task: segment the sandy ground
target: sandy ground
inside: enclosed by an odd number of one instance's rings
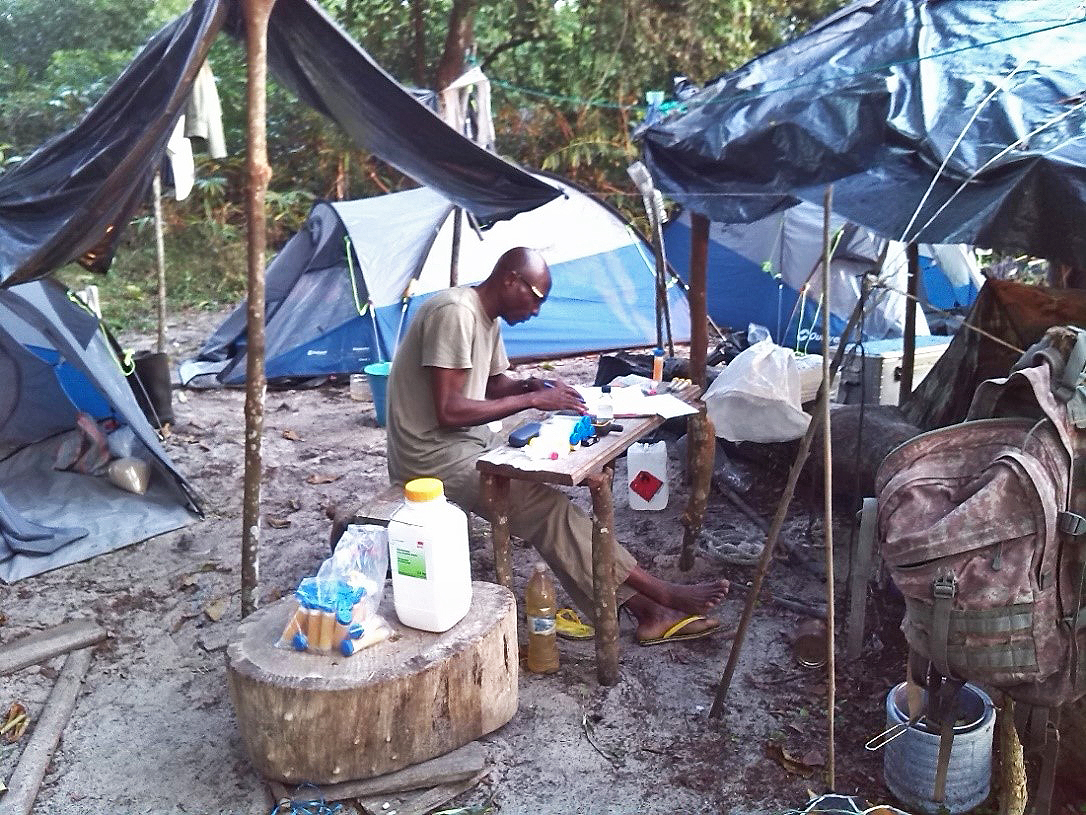
[[[3,642],[81,616],[97,617],[113,636],[97,650],[85,685],[37,796],[36,813],[262,813],[272,809],[266,789],[244,754],[226,687],[224,646],[238,622],[244,395],[241,391],[175,391],[176,420],[165,442],[169,453],[207,501],[207,517],[183,530],[3,588]],[[491,803],[502,813],[627,813],[778,812],[804,803],[808,789],[823,790],[827,743],[826,672],[797,665],[789,641],[802,617],[774,606],[761,606],[754,616],[722,719],[710,721],[706,716],[731,646],[723,637],[642,649],[633,642],[631,620],[622,618],[621,680],[611,689],[597,685],[592,644],[561,642],[561,670],[552,676],[520,675],[520,709],[511,722],[483,739],[491,764],[489,776],[459,804]],[[372,404],[352,401],[344,384],[311,390],[269,392],[265,408],[263,504],[266,522],[262,535],[260,571],[262,603],[284,595],[318,567],[327,550],[327,505],[356,503],[385,487],[384,431],[375,424]],[[836,774],[838,791],[889,801],[881,779],[881,756],[864,751],[863,744],[883,728],[885,692],[897,681],[904,658],[894,622],[876,616],[860,663],[840,666],[837,679]],[[666,511],[634,513],[616,488],[616,530],[647,568],[681,582],[723,575],[742,583],[754,570],[727,564],[718,553],[720,543],[763,540],[757,526],[714,494],[706,518],[706,539],[693,572],[683,573],[675,566],[683,532],[678,519],[686,501],[678,454],[670,460],[672,498]],[[767,581],[772,591],[811,603],[823,596],[821,519],[810,521],[805,502],[794,503],[784,534],[814,565],[804,568],[777,561]],[[38,718],[64,658],[0,678],[0,706],[19,699]],[[740,463],[751,484],[746,498],[768,519],[776,505],[788,462]],[[175,361],[189,356],[222,315],[193,314],[170,326]],[[476,521],[473,572],[477,579],[493,579],[485,525]],[[589,357],[556,365],[571,381],[591,381],[597,360]],[[27,736],[15,745],[0,741],[0,779],[11,776]],[[518,595],[535,559],[532,550],[514,547]],[[718,612],[732,626],[742,611],[743,593],[735,590]],[[835,534],[841,550],[847,547],[848,531],[842,524]],[[150,347],[151,338],[125,337],[127,345]],[[623,484],[624,461],[619,462],[615,484]]]

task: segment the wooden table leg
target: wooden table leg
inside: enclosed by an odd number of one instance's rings
[[[679,566],[681,570],[686,571],[692,568],[694,564],[696,541],[701,529],[711,483],[712,470],[715,459],[715,430],[703,403],[698,414],[691,416],[688,422],[688,450],[692,451],[691,484],[688,505],[681,518],[681,522],[685,528]]]
[[[498,583],[512,590],[513,586],[509,523],[509,478],[495,475],[483,475],[481,484],[485,494],[485,499],[491,509],[491,523],[495,570]]]
[[[598,681],[604,686],[612,686],[618,682],[618,625],[614,567],[614,514],[612,494],[613,465],[607,465],[602,473],[587,480],[591,492],[593,509],[593,583],[596,638],[596,656]]]

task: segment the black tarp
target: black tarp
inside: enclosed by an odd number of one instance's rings
[[[714,81],[686,104],[686,111],[645,128],[640,134],[647,163],[660,189],[693,210],[718,221],[744,224],[803,200],[821,204],[826,184],[833,184],[834,212],[887,238],[933,243],[966,243],[1027,253],[1086,268],[1086,20],[1080,0],[990,2],[986,0],[863,0],[822,21],[807,34]],[[931,183],[938,177],[929,196],[913,218]]]
[[[213,40],[227,18],[240,21],[239,0],[196,0],[190,10],[159,31],[78,125],[44,144],[22,163],[0,177],[0,287],[36,279],[74,260],[97,272],[109,267],[120,232],[146,196],[170,135]],[[269,62],[273,74],[315,108],[337,122],[355,142],[419,182],[428,185],[488,223],[531,209],[560,195],[560,191],[472,143],[443,122],[376,65],[367,55],[310,0],[278,0],[269,24]]]

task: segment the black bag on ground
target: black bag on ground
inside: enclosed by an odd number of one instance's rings
[[[139,406],[152,426],[158,429],[164,424],[175,422],[172,407],[172,387],[168,354],[157,352],[141,351],[134,354],[132,372],[126,376]]]

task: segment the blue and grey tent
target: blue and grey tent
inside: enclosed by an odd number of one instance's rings
[[[194,520],[200,509],[190,487],[174,467],[136,401],[111,342],[96,315],[73,300],[62,286],[47,279],[0,289],[0,451],[0,580],[9,582],[89,558],[181,527]],[[150,465],[151,475],[148,490],[142,495],[122,490],[103,477],[53,469],[61,442],[76,431],[78,413],[86,414],[104,427],[113,427],[109,442],[116,454],[141,458]]]
[[[314,205],[304,229],[291,238],[266,270],[266,373],[271,382],[357,372],[371,362],[389,360],[412,315],[427,297],[449,285],[453,237],[454,207],[447,199],[425,187],[362,200]],[[504,250],[522,245],[540,249],[550,266],[553,280],[551,294],[538,317],[514,327],[503,326],[503,335],[511,360],[556,358],[580,353],[648,346],[656,344],[655,275],[652,249],[620,214],[571,185],[548,177],[547,182],[562,188],[564,196],[481,231],[464,222],[459,250],[458,283],[469,284],[485,279]],[[196,360],[181,364],[182,382],[215,373],[218,383],[234,386],[245,381],[245,303],[240,305],[205,343]],[[673,339],[681,342],[690,339],[689,309],[681,281],[672,277],[668,290]]]
[[[710,223],[707,269],[707,311],[719,326],[744,331],[751,322],[766,327],[778,344],[812,350],[820,347],[821,317],[817,307],[820,300],[823,208],[803,202],[748,224]],[[835,215],[831,219],[831,334],[840,334],[861,293],[863,275],[875,269],[884,251],[883,287],[871,296],[862,327],[865,340],[898,338],[904,334],[906,260],[904,244],[886,240]],[[920,245],[921,266],[920,302],[946,312],[969,308],[983,283],[973,251],[962,245]],[[684,280],[689,280],[691,226],[689,211],[664,226],[664,241],[669,261]],[[923,313],[917,312],[917,335],[928,335],[929,325]]]

